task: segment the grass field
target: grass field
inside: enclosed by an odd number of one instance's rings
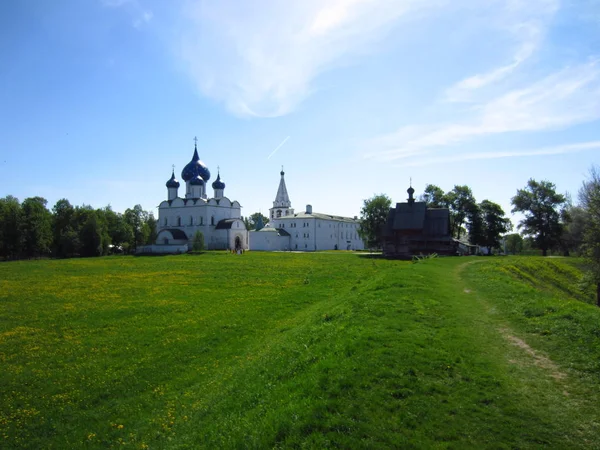
[[[284,253],[247,253],[243,256],[209,252],[202,255],[147,258],[120,257],[3,263],[0,267],[0,448],[420,448],[600,448],[600,308],[594,307],[592,295],[579,286],[580,273],[571,260],[556,258],[439,258],[416,263],[383,260],[345,252],[304,254]]]

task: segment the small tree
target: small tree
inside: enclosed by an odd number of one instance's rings
[[[193,251],[203,251],[204,249],[204,237],[202,232],[198,230],[194,235],[193,239],[193,243],[192,245]]]
[[[525,219],[519,223],[518,228],[522,229],[525,235],[533,237],[536,247],[541,249],[544,257],[548,250],[554,247],[559,243],[562,234],[563,226],[561,222],[561,210],[567,201],[564,195],[556,193],[556,189],[554,184],[544,180],[540,182],[530,179],[524,189],[519,189],[516,195],[510,200],[513,206],[512,213],[519,212],[525,214]]]
[[[507,251],[511,254],[520,254],[523,250],[524,244],[523,239],[520,234],[514,233],[505,236],[506,247]]]
[[[600,306],[600,170],[593,166],[590,170],[589,179],[584,181],[579,193],[579,199],[581,205],[587,213],[588,220],[586,222],[583,240],[583,247],[586,258],[590,264],[589,275],[591,279],[596,285],[597,304]]]
[[[358,232],[360,236],[366,243],[369,248],[381,248],[382,244],[382,230],[387,221],[391,204],[391,199],[384,194],[380,194],[368,199],[364,200],[363,206],[361,210],[361,215],[360,226]]]

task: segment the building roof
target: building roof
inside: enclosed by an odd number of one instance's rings
[[[182,171],[182,179],[186,182],[199,175],[204,181],[208,182],[210,179],[210,172],[208,168],[200,159],[197,150],[196,144],[192,160],[186,165]]]
[[[234,219],[223,219],[218,222],[216,228],[214,229],[231,229],[233,224],[234,223],[241,219],[237,219],[233,218]]]
[[[280,220],[284,219],[288,220],[297,219],[306,219],[313,218],[325,220],[352,223],[359,223],[360,221],[358,218],[356,219],[348,217],[340,216],[318,213],[312,213],[300,212],[292,215],[284,216],[276,218],[275,220]]]
[[[393,220],[393,224],[392,226],[394,230],[423,230],[425,222],[427,207],[425,202],[416,202],[412,203],[397,203]]]
[[[413,234],[418,233],[425,236],[433,238],[444,237],[450,238],[450,227],[449,210],[446,208],[427,208],[426,202],[409,202],[407,203],[397,203],[395,208],[391,208],[389,212],[387,221],[382,232],[384,236],[391,236],[396,232]]]
[[[179,229],[171,228],[167,228],[169,229],[164,229],[160,231],[163,232],[168,231],[173,237],[174,239],[183,240],[188,240],[188,238],[184,231],[183,231]]]
[[[273,208],[281,207],[291,208],[291,202],[287,190],[284,177],[285,174],[283,170],[280,173],[281,177],[275,201],[273,203]]]
[[[180,187],[180,183],[178,181],[175,177],[174,172],[174,170],[173,170],[171,178],[167,181],[166,186],[168,188],[178,188]]]
[[[220,174],[218,171],[218,175],[217,178],[212,184],[213,189],[225,189],[226,185],[225,184],[220,178]]]
[[[290,236],[290,235],[285,229],[279,228],[274,228],[270,226],[267,226],[262,228],[259,230],[254,231],[256,232],[260,232],[277,233],[278,236]]]

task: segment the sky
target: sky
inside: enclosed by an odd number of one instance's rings
[[[395,202],[405,201],[410,181],[418,196],[429,183],[448,191],[455,185],[470,185],[476,199],[498,202],[510,217],[510,199],[531,179],[552,181],[559,192],[576,195],[591,166],[600,163],[600,0],[169,0],[21,0],[0,2],[0,198],[10,194],[22,200],[33,195],[47,198],[49,209],[62,197],[75,205],[110,206],[118,212],[138,204],[157,215],[157,205],[167,197],[166,184],[174,164],[177,179],[193,154],[195,136],[200,157],[211,171],[210,185],[220,170],[227,198],[241,202],[243,215],[269,211],[277,191],[282,165],[293,208],[302,212],[309,203],[315,212],[352,216],[359,215],[364,200],[385,193]]]

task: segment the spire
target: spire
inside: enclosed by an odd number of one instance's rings
[[[409,198],[407,199],[409,204],[413,204],[415,202],[415,198],[414,200],[413,195],[415,191],[412,187],[412,178],[410,184],[410,185],[408,189],[407,190],[408,195],[409,193]]]
[[[197,138],[196,136],[194,137],[195,147],[194,154],[192,160],[193,161],[197,161],[199,160],[199,156],[197,150]]]
[[[291,203],[287,190],[284,177],[285,174],[283,170],[283,165],[280,173],[281,177],[276,197],[275,201],[273,203],[273,207],[282,207],[291,208]]]

